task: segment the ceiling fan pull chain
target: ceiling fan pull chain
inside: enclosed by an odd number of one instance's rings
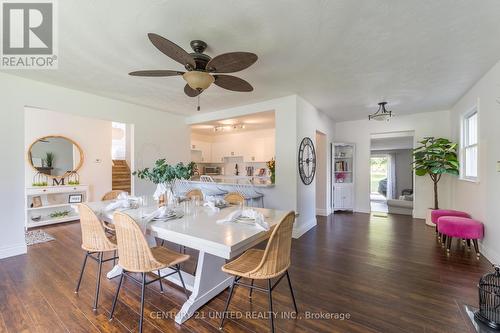
[[[200,95],[198,95],[197,98],[198,103],[197,107],[197,111],[200,111]]]

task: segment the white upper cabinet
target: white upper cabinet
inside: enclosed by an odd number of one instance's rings
[[[216,142],[208,142],[196,140],[191,140],[191,146],[193,161],[198,162],[223,163],[225,157],[243,157],[244,162],[265,162],[271,160],[275,155],[275,141],[274,132],[262,134],[262,132],[247,132],[240,135],[231,134],[218,136]],[[197,152],[201,151],[201,157]]]
[[[212,147],[211,148],[211,143],[202,141],[194,140],[191,141],[191,146],[192,156],[196,156],[197,160],[193,160],[193,161],[198,162],[211,162],[211,155],[212,155],[211,151]],[[199,151],[201,154],[195,153]]]

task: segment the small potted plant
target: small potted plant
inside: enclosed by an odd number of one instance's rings
[[[157,185],[157,188],[154,194],[155,199],[160,201],[165,200],[170,203],[173,199],[172,187],[173,183],[176,179],[189,179],[193,174],[195,163],[191,162],[188,164],[178,163],[174,166],[168,164],[165,159],[160,159],[155,162],[153,169],[147,168],[135,171],[132,174],[143,180],[146,179]]]
[[[426,225],[435,226],[430,217],[430,213],[432,210],[439,209],[438,192],[438,184],[444,174],[459,175],[459,164],[457,154],[457,144],[450,141],[450,140],[443,138],[426,137],[421,141],[418,142],[422,145],[413,150],[413,154],[414,158],[413,167],[417,176],[422,176],[429,175],[433,183],[434,193],[434,208],[429,208],[426,220]]]
[[[276,162],[274,158],[272,159],[266,163],[268,168],[270,172],[270,179],[272,184],[275,184],[275,175],[276,177],[275,170]]]
[[[54,157],[54,153],[50,152],[47,152],[46,154],[45,161],[46,167],[51,168],[53,167]]]

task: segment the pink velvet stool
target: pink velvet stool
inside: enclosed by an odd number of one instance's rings
[[[438,218],[437,222],[438,232],[443,235],[443,242],[446,242],[447,253],[449,254],[450,251],[452,238],[466,239],[469,246],[470,246],[470,240],[473,241],[477,256],[479,257],[480,253],[479,254],[478,239],[483,239],[484,231],[483,224],[476,220],[470,218],[457,216],[443,216]]]
[[[443,216],[453,216],[470,218],[469,214],[465,212],[455,210],[437,209],[431,211],[431,220],[436,226],[436,232],[438,240],[439,241],[441,240],[441,236],[438,230],[438,219]]]

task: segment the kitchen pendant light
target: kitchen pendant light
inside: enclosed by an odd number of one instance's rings
[[[389,121],[389,120],[392,116],[392,111],[390,111],[386,110],[386,108],[387,102],[382,102],[378,103],[379,107],[377,111],[375,113],[368,116],[369,120],[385,121]]]

